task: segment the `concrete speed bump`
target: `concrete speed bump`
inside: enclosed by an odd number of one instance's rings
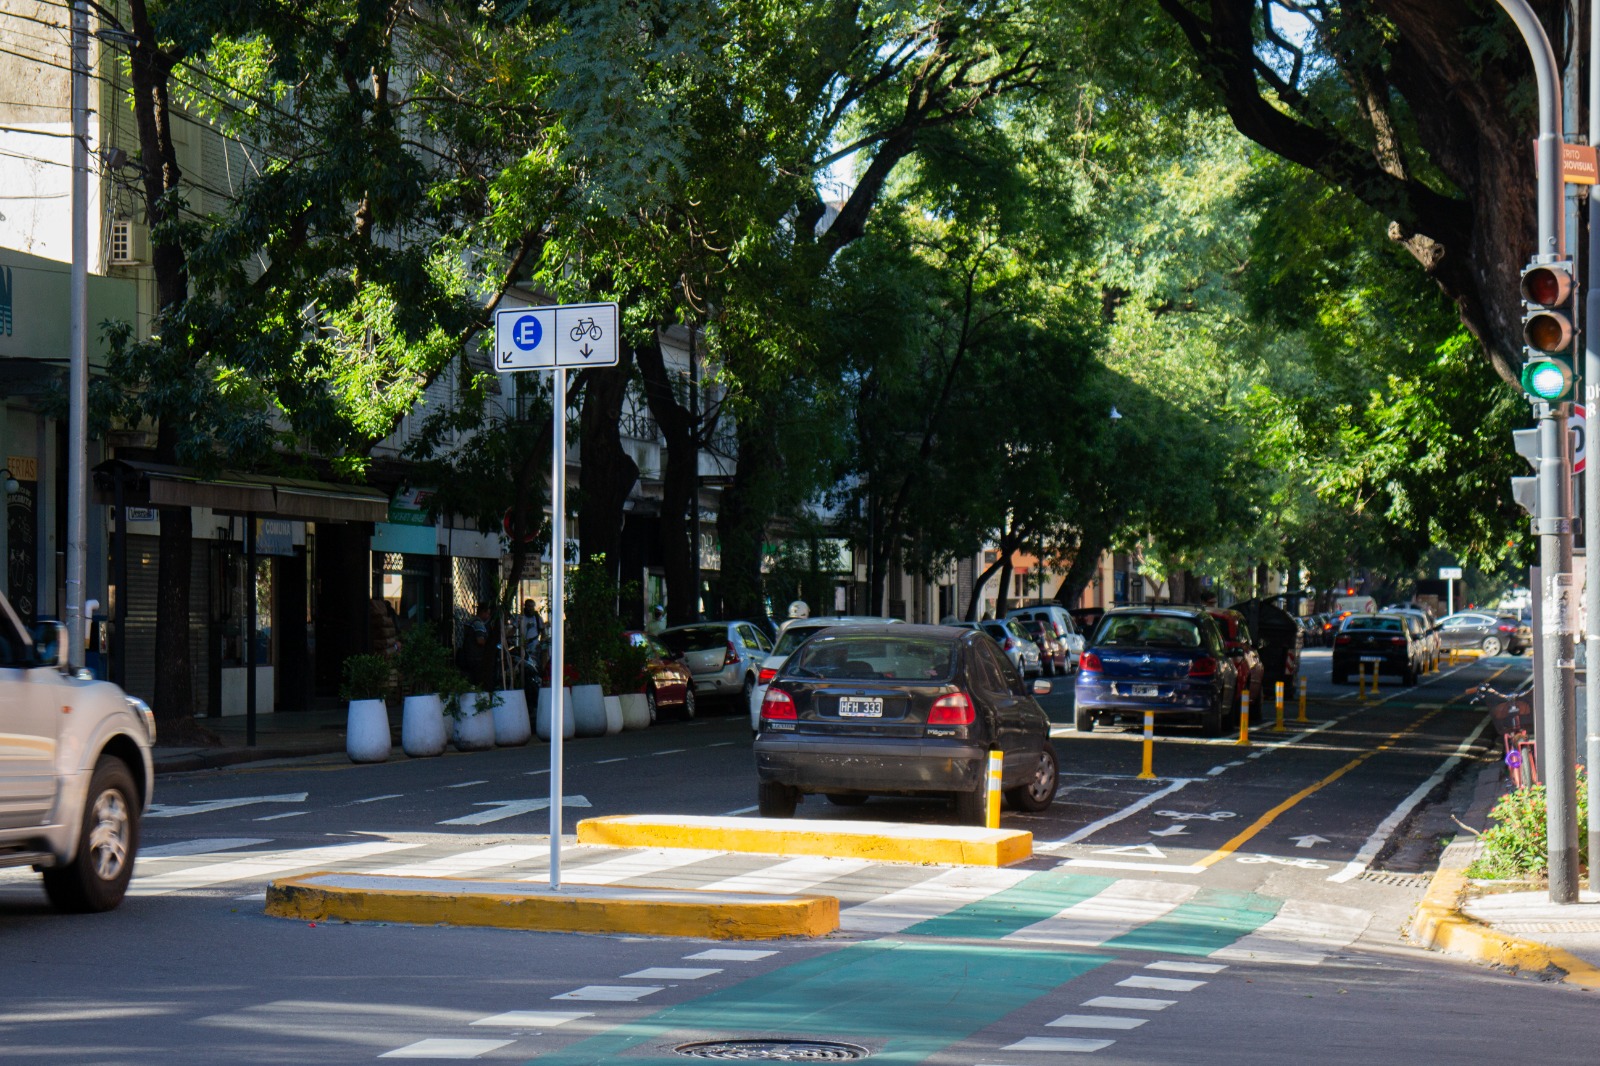
[[[271,882],[264,911],[271,916],[314,921],[340,920],[478,926],[547,931],[633,934],[724,939],[758,939],[825,935],[838,930],[838,900],[831,897],[570,885],[556,889],[530,882],[319,872]]]
[[[1000,867],[1031,858],[1032,834],[1026,831],[972,827],[861,821],[800,821],[785,819],[658,815],[622,815],[584,819],[576,826],[578,843],[640,848],[685,848],[782,855],[814,855],[891,862]]]

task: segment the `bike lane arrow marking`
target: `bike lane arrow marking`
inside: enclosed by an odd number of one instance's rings
[[[1331,842],[1327,839],[1315,834],[1309,834],[1301,836],[1290,838],[1298,848],[1310,848],[1314,846],[1318,843],[1326,843]]]
[[[295,803],[304,802],[308,796],[307,792],[203,801],[187,804],[175,805],[153,804],[146,816],[152,818],[166,818],[204,813],[259,803]]]
[[[1187,833],[1186,827],[1181,824],[1177,824],[1168,827],[1162,830],[1152,830],[1151,835],[1163,837],[1178,835],[1183,835]]]
[[[547,798],[508,801],[485,801],[473,805],[490,809],[436,823],[442,825],[482,825],[512,817],[548,809],[551,801]],[[591,807],[590,802],[582,795],[563,796],[562,807]]]

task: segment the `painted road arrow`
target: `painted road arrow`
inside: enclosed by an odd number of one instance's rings
[[[1166,858],[1165,854],[1153,845],[1149,844],[1124,846],[1096,849],[1095,854],[1136,854],[1158,859]]]
[[[1329,842],[1328,838],[1324,838],[1314,834],[1310,834],[1297,837],[1289,838],[1296,843],[1297,848],[1309,848],[1314,846],[1318,843],[1325,843]]]
[[[1181,824],[1176,824],[1162,830],[1152,830],[1151,835],[1163,837],[1186,834],[1186,827]]]
[[[547,798],[507,801],[483,801],[473,805],[490,809],[437,823],[441,825],[481,825],[521,815],[548,809],[551,801]],[[590,802],[583,795],[563,796],[562,807],[591,807]]]
[[[309,797],[307,792],[295,793],[204,801],[179,805],[152,804],[147,816],[151,818],[162,818],[184,816],[261,803],[302,803]]]

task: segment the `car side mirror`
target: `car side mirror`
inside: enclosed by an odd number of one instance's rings
[[[31,631],[34,642],[34,649],[39,665],[58,669],[66,665],[67,661],[66,653],[68,645],[67,628],[64,623],[53,621],[45,621],[34,624]]]
[[[1047,695],[1051,693],[1053,687],[1050,681],[1042,679],[1035,679],[1032,683],[1032,694],[1038,696]]]

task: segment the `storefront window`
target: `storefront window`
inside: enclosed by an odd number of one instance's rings
[[[242,666],[246,664],[246,637],[249,587],[246,580],[249,572],[247,555],[231,549],[224,556],[224,567],[221,660],[223,666]],[[257,558],[254,578],[256,599],[255,608],[255,645],[254,660],[257,665],[268,665],[276,662],[272,626],[274,602],[274,557]]]

